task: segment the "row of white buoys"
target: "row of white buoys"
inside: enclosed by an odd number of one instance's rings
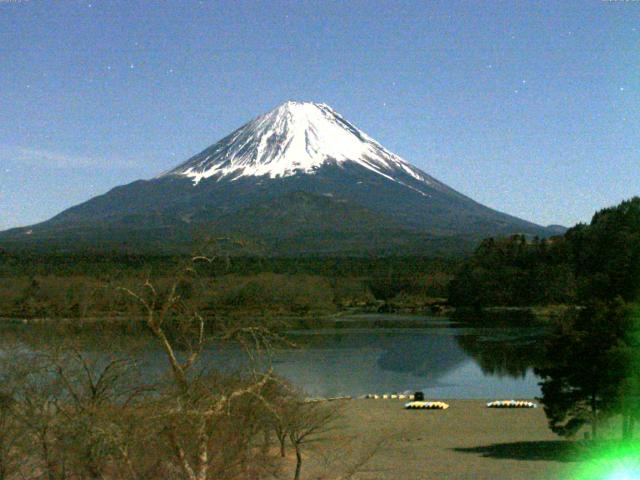
[[[415,395],[407,394],[367,394],[362,397],[362,398],[367,399],[398,399],[403,400],[407,399],[409,400],[413,400],[414,396]]]
[[[511,400],[498,400],[487,403],[487,407],[492,408],[535,408],[538,406],[534,403],[529,401],[525,401],[519,400],[521,401]]]
[[[304,402],[307,403],[328,402],[333,401],[350,400],[354,397],[350,396],[339,396],[335,397],[313,397],[304,399]]]
[[[405,409],[417,409],[440,410],[445,410],[449,408],[449,406],[447,403],[439,401],[413,401],[405,404]]]
[[[405,404],[405,408],[410,409],[448,409],[449,405],[440,401],[424,401],[424,396],[420,391],[415,394],[404,393],[382,394],[366,394],[359,398],[368,399],[389,399],[410,400],[410,402]],[[536,404],[532,402],[523,400],[497,400],[485,404],[490,408],[537,408]]]

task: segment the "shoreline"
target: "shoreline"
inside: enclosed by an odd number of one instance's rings
[[[355,455],[373,448],[380,441],[383,445],[372,458],[367,468],[371,473],[356,476],[363,479],[387,480],[401,478],[477,480],[509,479],[518,480],[572,478],[569,474],[578,460],[577,450],[581,442],[562,439],[548,429],[543,408],[521,409],[494,409],[486,407],[484,401],[477,399],[447,400],[450,406],[447,410],[406,410],[400,400],[382,401],[355,399],[343,403],[342,416],[339,431],[359,439]],[[309,478],[314,478],[312,473],[321,472],[321,464],[313,464],[314,455],[309,455]]]
[[[300,315],[282,313],[222,311],[218,314],[205,316],[205,320],[216,317],[245,319],[249,318],[262,319],[270,321],[279,320],[290,321],[294,329],[363,327],[382,328],[413,328],[436,322],[466,325],[484,326],[490,324],[501,326],[505,323],[515,325],[545,325],[550,318],[570,307],[565,305],[510,307],[484,307],[478,310],[467,307],[450,307],[445,311],[436,312],[409,308],[386,311],[381,311],[374,309],[346,309],[331,313],[323,313]],[[143,321],[143,316],[122,315],[81,317],[40,317],[9,316],[0,314],[0,324],[72,324],[76,325],[91,324],[118,324]],[[503,322],[501,316],[511,315],[525,316],[525,322],[518,318]],[[486,319],[479,318],[484,315],[490,316]]]

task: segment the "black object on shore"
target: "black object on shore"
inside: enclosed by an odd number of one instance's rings
[[[417,391],[419,392],[415,392],[414,397],[414,401],[424,401],[424,393],[421,391]]]

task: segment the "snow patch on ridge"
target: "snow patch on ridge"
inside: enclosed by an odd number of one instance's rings
[[[249,176],[266,176],[270,178],[288,177],[299,173],[313,174],[323,165],[330,162],[340,165],[350,161],[392,181],[402,184],[422,194],[426,194],[396,178],[398,173],[403,173],[431,186],[440,186],[439,182],[425,174],[385,148],[351,124],[326,104],[303,102],[287,102],[275,109],[251,121],[200,154],[193,157],[165,175],[178,175],[192,178],[195,186],[204,179],[215,177],[219,180],[225,178],[233,180]]]

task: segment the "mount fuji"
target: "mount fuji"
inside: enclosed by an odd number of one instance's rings
[[[112,190],[69,209],[42,223],[0,233],[0,246],[68,249],[129,249],[151,251],[187,251],[204,236],[231,236],[244,239],[254,253],[295,255],[304,254],[439,253],[470,249],[482,237],[515,234],[549,236],[555,232],[535,224],[488,208],[456,191],[387,150],[327,105],[307,102],[288,102],[256,118],[180,165],[150,180],[139,180]]]

